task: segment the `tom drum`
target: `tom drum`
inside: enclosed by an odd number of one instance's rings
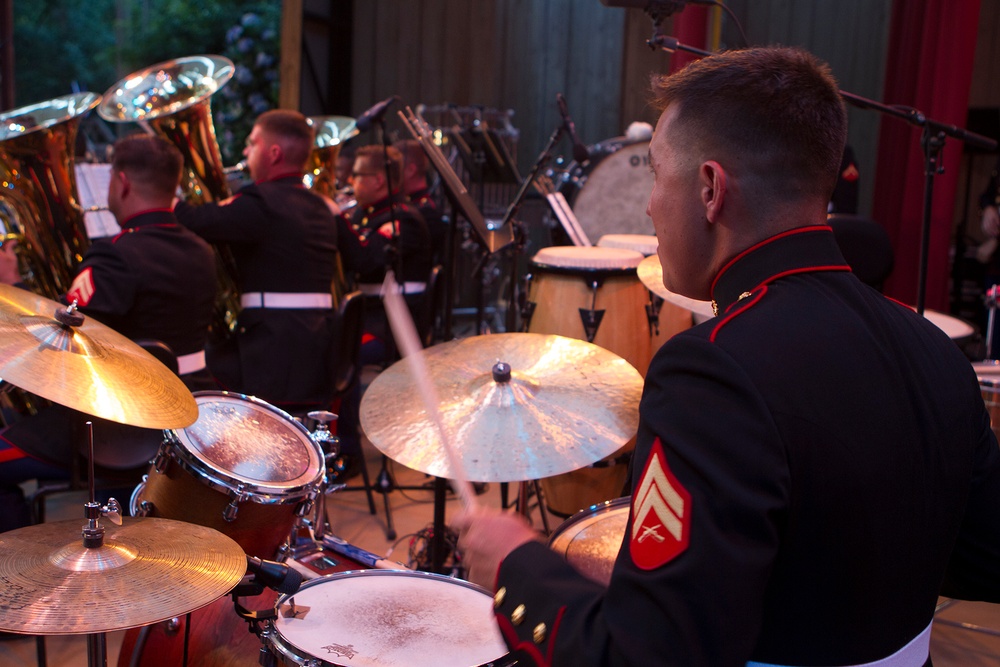
[[[609,583],[612,570],[626,531],[631,498],[623,497],[597,504],[579,512],[559,526],[549,539],[549,548],[561,555],[580,572],[592,580],[605,585]]]
[[[261,400],[242,395],[210,391],[194,393],[200,414],[193,425],[184,429],[165,431],[164,441],[148,473],[132,494],[130,508],[133,515],[169,518],[211,527],[231,537],[250,555],[270,560],[289,536],[296,519],[307,512],[320,488],[324,470],[322,449],[310,438],[307,430],[286,413]]]

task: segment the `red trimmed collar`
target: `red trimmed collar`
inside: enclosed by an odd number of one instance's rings
[[[750,247],[733,258],[720,270],[712,284],[712,297],[718,307],[718,313],[723,313],[745,293],[785,276],[801,273],[824,271],[850,271],[830,227],[826,225],[815,225],[796,228],[780,233]]]
[[[144,219],[140,220],[141,217],[164,213],[173,215],[173,208],[154,208],[138,212],[128,217],[119,223],[122,229],[161,222],[163,221],[157,216],[155,220],[152,216],[148,220]]]
[[[255,184],[274,182],[289,179],[293,179],[297,180],[299,185],[306,187],[302,181],[304,175],[300,172],[285,172],[268,178],[255,181]]]

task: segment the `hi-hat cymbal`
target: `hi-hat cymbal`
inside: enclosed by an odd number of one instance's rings
[[[695,300],[671,291],[666,288],[663,283],[662,267],[657,255],[651,255],[642,260],[637,268],[637,273],[640,280],[648,289],[658,296],[671,303],[699,315],[710,317],[714,316],[712,305],[710,301]]]
[[[90,634],[108,632],[153,623],[190,612],[214,601],[231,590],[246,572],[246,557],[238,543],[214,529],[169,519],[125,517],[123,526],[106,525],[103,547],[84,548],[81,533],[82,519],[45,523],[0,534],[0,621],[0,631],[30,634]]]
[[[127,338],[87,316],[81,326],[63,325],[54,318],[54,313],[67,307],[27,291],[0,284],[0,378],[20,388],[70,408],[116,422],[153,429],[187,428],[198,419],[198,407],[191,393],[178,377],[150,354]]]
[[[446,343],[421,351],[438,395],[441,421],[471,481],[518,482],[556,475],[585,467],[619,450],[636,432],[642,378],[636,369],[612,352],[583,341],[560,336],[528,333],[511,333],[478,336]],[[365,433],[378,449],[397,462],[437,477],[454,478],[433,420],[426,414],[406,358],[381,373],[370,385],[361,403],[360,416]],[[498,361],[509,365],[509,381],[494,372]]]

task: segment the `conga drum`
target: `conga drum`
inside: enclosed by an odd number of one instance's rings
[[[651,345],[650,360],[664,343],[675,334],[692,327],[694,322],[692,311],[667,301],[647,290],[649,301],[646,307],[651,329]],[[658,240],[654,235],[624,234],[608,234],[601,237],[597,245],[601,247],[620,248],[638,251],[646,257],[657,255]]]
[[[532,260],[526,319],[527,332],[554,334],[591,342],[622,357],[644,375],[650,359],[651,340],[645,306],[649,303],[648,291],[638,279],[636,268],[643,259],[642,253],[626,249],[595,247],[560,246],[541,249]],[[540,480],[548,511],[567,517],[590,505],[620,496],[627,477],[628,458],[635,445],[633,438],[613,455],[591,467]]]

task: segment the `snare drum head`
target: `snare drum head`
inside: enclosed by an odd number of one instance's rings
[[[589,163],[581,170],[583,174],[578,177],[578,189],[570,202],[582,229],[593,244],[607,233],[650,235],[654,233],[652,222],[645,212],[653,184],[653,175],[649,167],[649,141],[633,142],[620,138],[600,143],[593,148]]]
[[[468,582],[422,572],[386,570],[365,570],[332,575],[307,582],[295,595],[279,598],[275,640],[280,650],[300,657],[310,656],[343,667],[389,667],[396,666],[470,667],[485,664],[505,655],[507,650],[493,617],[492,597],[484,590]],[[294,602],[297,613],[292,615],[290,602]]]
[[[558,527],[549,540],[549,547],[561,555],[582,574],[599,583],[607,585],[626,530],[631,498],[626,497],[604,502],[577,513]]]
[[[178,441],[188,455],[204,466],[250,488],[277,489],[291,489],[316,483],[322,475],[322,453],[318,445],[312,441],[306,429],[285,413],[263,401],[250,397],[222,392],[199,392],[194,395],[200,412],[193,426],[174,432]]]

